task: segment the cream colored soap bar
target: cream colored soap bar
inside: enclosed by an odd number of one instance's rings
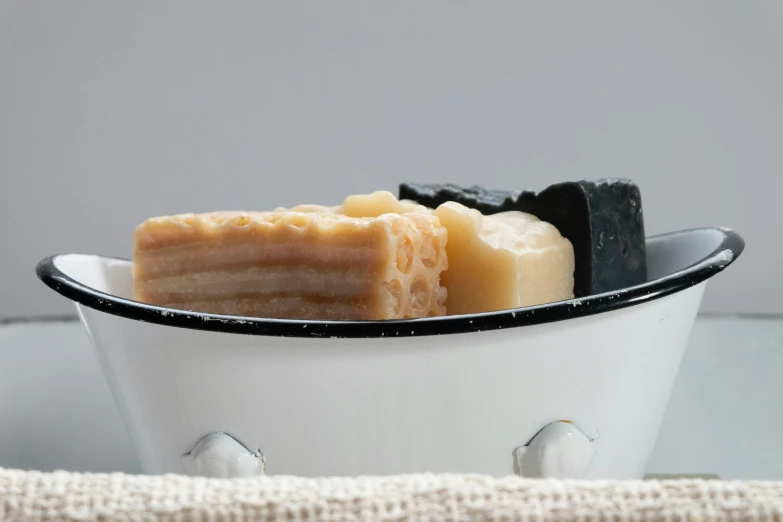
[[[197,215],[189,214],[149,219],[136,229],[133,268],[135,294],[138,301],[175,308],[228,315],[319,320],[361,320],[411,318],[443,315],[446,292],[440,283],[441,272],[447,268],[446,243],[448,234],[435,216],[422,214],[395,215],[389,214],[376,218],[351,218],[337,214],[292,212],[221,212]]]
[[[341,214],[341,206],[328,206],[313,204],[302,204],[291,208],[279,207],[273,211],[279,213],[286,212],[311,213],[334,214]]]
[[[492,311],[541,304],[573,298],[574,272],[574,255],[571,243],[560,235],[556,228],[532,215],[519,212],[508,212],[485,216],[458,203],[450,202],[437,207],[435,214],[448,231],[447,252],[450,266],[441,279],[448,290],[447,308],[449,315]]]
[[[335,211],[351,217],[377,217],[384,214],[391,213],[402,214],[411,213],[432,214],[433,210],[413,202],[404,200],[398,200],[395,195],[387,191],[377,191],[370,194],[348,196],[344,201],[343,205]]]
[[[395,195],[387,191],[377,191],[370,194],[352,195],[347,197],[341,206],[326,206],[314,204],[306,204],[298,205],[289,209],[281,207],[274,211],[279,212],[291,211],[292,212],[341,214],[350,217],[362,218],[369,217],[376,217],[386,214],[399,214],[414,213],[433,214],[433,210],[408,200],[398,200]]]

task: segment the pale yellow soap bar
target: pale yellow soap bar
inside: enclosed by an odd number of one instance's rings
[[[370,194],[351,195],[346,198],[341,206],[328,206],[313,204],[303,204],[290,208],[277,207],[276,212],[283,212],[287,211],[309,213],[341,214],[350,217],[361,218],[378,217],[384,214],[405,214],[412,213],[433,214],[434,210],[407,200],[399,200],[389,191],[377,191]]]
[[[199,215],[189,214],[148,219],[136,229],[133,268],[135,297],[138,301],[175,308],[221,314],[257,317],[321,320],[361,320],[415,318],[445,314],[446,289],[440,284],[440,275],[448,266],[446,253],[447,231],[433,214],[388,214],[375,218],[352,218],[333,213],[279,212],[220,212]]]
[[[574,254],[572,244],[561,235],[554,226],[531,215],[520,212],[508,212],[487,216],[452,201],[437,207],[435,214],[448,231],[447,253],[449,260],[448,269],[441,278],[448,291],[447,308],[449,315],[485,312],[547,303],[573,298],[574,272]]]
[[[273,211],[278,213],[285,212],[312,213],[333,214],[340,214],[342,206],[327,206],[315,204],[301,204],[291,208],[279,207]]]
[[[370,194],[348,196],[344,201],[343,205],[335,211],[351,217],[377,217],[384,214],[391,213],[401,214],[412,213],[432,214],[433,210],[411,201],[403,200],[398,200],[395,195],[387,191],[377,191]]]

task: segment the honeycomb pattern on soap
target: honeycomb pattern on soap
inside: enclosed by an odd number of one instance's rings
[[[421,317],[445,314],[445,290],[440,284],[440,275],[447,265],[445,248],[447,232],[434,215],[390,214],[369,218],[353,218],[334,213],[284,212],[215,212],[204,214],[185,214],[149,219],[136,229],[133,269],[136,300],[162,306],[221,314],[261,317],[335,320],[346,319],[385,319]]]
[[[412,318],[445,315],[446,289],[440,285],[440,274],[448,268],[448,260],[445,247],[447,239],[447,232],[433,216],[417,214],[404,214],[405,220],[396,221],[393,225],[393,233],[396,238],[395,255],[388,268],[392,278],[388,284],[390,315],[401,318]]]

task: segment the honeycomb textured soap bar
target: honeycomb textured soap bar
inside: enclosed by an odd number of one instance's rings
[[[570,242],[561,236],[556,228],[532,215],[514,211],[488,216],[455,202],[447,202],[437,208],[436,213],[443,225],[448,229],[449,239],[447,246],[450,267],[443,275],[443,283],[448,291],[447,309],[450,315],[493,311],[541,304],[573,298],[574,270],[574,253]]]
[[[446,290],[440,284],[441,273],[448,265],[446,252],[447,232],[435,216],[426,214],[386,215],[376,218],[351,218],[337,214],[293,212],[219,212],[204,214],[188,214],[149,219],[136,229],[133,268],[135,296],[139,301],[174,308],[228,315],[317,320],[365,320],[415,318],[445,314]]]
[[[553,185],[538,193],[527,191],[521,192],[490,190],[475,186],[467,188],[452,184],[440,185],[422,185],[405,183],[400,186],[400,197],[434,208],[447,201],[455,201],[488,215],[513,210],[534,214],[539,218],[554,225],[573,245],[576,260],[574,293],[578,297],[607,292],[647,282],[646,249],[641,194],[636,184],[627,179],[603,179],[605,180],[565,182]]]

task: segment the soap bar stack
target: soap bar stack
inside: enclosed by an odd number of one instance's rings
[[[640,191],[632,181],[623,179],[606,179],[595,181],[578,181],[555,184],[538,193],[527,191],[521,192],[490,190],[479,187],[461,187],[453,184],[437,185],[424,185],[405,183],[400,186],[400,197],[433,208],[450,201],[460,203],[488,215],[511,211],[519,211],[532,214],[554,226],[573,246],[576,261],[574,294],[579,297],[608,292],[643,283],[647,280],[645,235]]]
[[[136,229],[133,269],[135,295],[139,301],[167,307],[229,315],[320,320],[359,320],[396,319],[444,315],[446,292],[440,283],[440,275],[447,267],[446,243],[447,233],[436,217],[428,214],[387,214],[372,218],[351,218],[340,214],[324,212],[221,212],[196,215],[190,214],[148,219]]]
[[[139,301],[167,307],[227,315],[312,320],[380,320],[488,312],[543,304],[611,291],[646,281],[646,256],[640,192],[628,179],[559,183],[539,192],[511,192],[453,185],[400,185],[400,199],[385,191],[349,196],[338,206],[304,205],[268,212],[220,212],[196,215],[188,214],[148,219],[136,229],[133,267],[135,296]]]

